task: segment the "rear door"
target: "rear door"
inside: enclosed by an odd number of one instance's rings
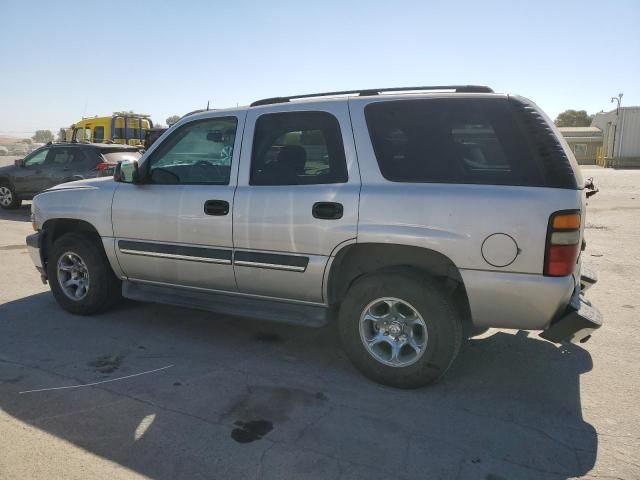
[[[89,176],[88,158],[82,148],[78,147],[52,147],[51,157],[47,167],[47,176],[48,188],[61,183],[83,179]]]
[[[356,239],[360,181],[347,103],[343,101],[329,101],[311,105],[295,104],[250,109],[247,114],[246,131],[243,142],[241,164],[233,214],[234,268],[239,290],[246,293],[317,303],[323,303],[323,273],[329,259],[339,245]]]

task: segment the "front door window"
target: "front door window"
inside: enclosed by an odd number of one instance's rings
[[[159,146],[149,161],[149,181],[156,184],[229,185],[231,162],[236,135],[237,121],[235,116],[195,121],[181,127]]]
[[[25,167],[34,167],[41,166],[45,163],[49,150],[45,149],[34,153],[32,156],[26,158],[24,163]]]

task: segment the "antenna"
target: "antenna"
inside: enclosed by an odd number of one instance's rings
[[[207,105],[206,109],[208,112],[209,108],[209,101],[207,101]]]

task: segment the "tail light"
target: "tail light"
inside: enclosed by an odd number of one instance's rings
[[[544,272],[544,276],[553,276],[557,277],[570,275],[573,271],[577,260],[580,249],[580,236],[581,216],[579,211],[564,211],[554,213],[550,218],[547,235],[547,242],[545,255]]]
[[[114,168],[115,166],[111,163],[105,162],[101,162],[96,165],[96,170],[98,171],[102,171]]]

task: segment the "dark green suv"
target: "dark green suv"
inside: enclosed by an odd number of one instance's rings
[[[23,159],[16,160],[14,165],[0,167],[0,208],[9,209],[20,207],[22,200],[30,200],[38,193],[61,183],[102,176],[112,175],[117,163],[122,160],[136,160],[141,156],[137,148],[122,145],[108,144],[59,143],[49,144],[34,151]]]

